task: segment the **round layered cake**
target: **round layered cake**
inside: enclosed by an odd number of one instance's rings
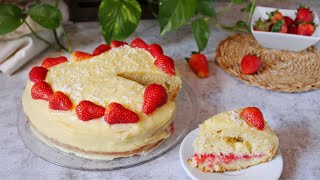
[[[181,86],[181,80],[174,67],[172,59],[162,54],[162,50],[155,54],[150,45],[142,47],[133,42],[130,46],[116,41],[111,43],[111,48],[107,45],[100,46],[91,54],[75,51],[67,61],[64,57],[46,58],[40,66],[34,67],[30,72],[28,81],[22,98],[23,108],[37,136],[48,144],[66,152],[70,152],[82,157],[98,159],[110,159],[130,156],[147,152],[153,149],[172,134],[172,125],[175,109],[175,99]],[[96,54],[97,50],[102,52]]]

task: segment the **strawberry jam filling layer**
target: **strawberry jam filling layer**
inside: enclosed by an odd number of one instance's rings
[[[249,159],[262,157],[264,155],[255,155],[251,154],[239,156],[235,155],[231,153],[231,154],[224,155],[222,154],[218,155],[210,154],[201,155],[195,154],[193,157],[193,158],[196,162],[197,166],[199,164],[204,164],[207,166],[212,167],[215,165],[222,164],[226,164],[239,160],[249,160]]]

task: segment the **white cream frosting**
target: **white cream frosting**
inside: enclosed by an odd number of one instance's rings
[[[29,81],[23,94],[22,101],[24,110],[34,127],[42,134],[61,143],[73,146],[85,151],[110,152],[122,152],[131,151],[149,144],[157,142],[163,138],[167,138],[170,135],[165,131],[172,120],[175,109],[175,103],[169,100],[166,104],[162,106],[148,116],[142,113],[143,97],[145,86],[131,80],[118,76],[119,73],[136,72],[159,74],[159,76],[169,76],[157,68],[153,63],[153,57],[146,50],[124,46],[109,51],[93,58],[79,62],[71,62],[60,64],[51,68],[48,72],[46,80],[51,86],[54,91],[61,91],[70,97],[74,107],[82,100],[88,100],[105,107],[112,102],[116,102],[137,113],[140,119],[137,123],[127,124],[120,124],[110,125],[104,121],[103,117],[85,122],[78,119],[74,109],[71,111],[59,111],[48,109],[48,102],[43,100],[34,100],[31,96],[31,89],[33,82]]]

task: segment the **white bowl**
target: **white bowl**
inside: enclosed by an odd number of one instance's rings
[[[292,51],[298,52],[303,50],[317,43],[320,39],[320,28],[316,27],[314,34],[311,36],[296,35],[292,34],[280,33],[272,32],[254,31],[253,27],[256,21],[260,18],[264,19],[268,19],[267,11],[269,13],[273,11],[277,10],[277,8],[273,8],[258,6],[257,5],[252,16],[251,23],[251,31],[253,35],[257,41],[262,47],[276,49]],[[288,16],[294,20],[296,15],[297,10],[279,9],[283,16]],[[313,10],[314,19],[314,23],[319,26],[319,18],[317,14]]]

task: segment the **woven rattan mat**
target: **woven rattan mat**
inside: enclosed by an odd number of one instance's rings
[[[247,34],[245,35],[237,35],[229,37],[220,43],[217,49],[216,60],[220,67],[228,73],[242,81],[250,85],[258,86],[269,90],[285,92],[302,92],[320,88],[320,52],[316,47],[312,47],[300,52],[293,52],[263,48],[257,43],[252,35]],[[241,73],[240,64],[242,57],[248,54],[254,54],[261,58],[263,62],[262,66],[256,74],[252,75],[245,75]]]

